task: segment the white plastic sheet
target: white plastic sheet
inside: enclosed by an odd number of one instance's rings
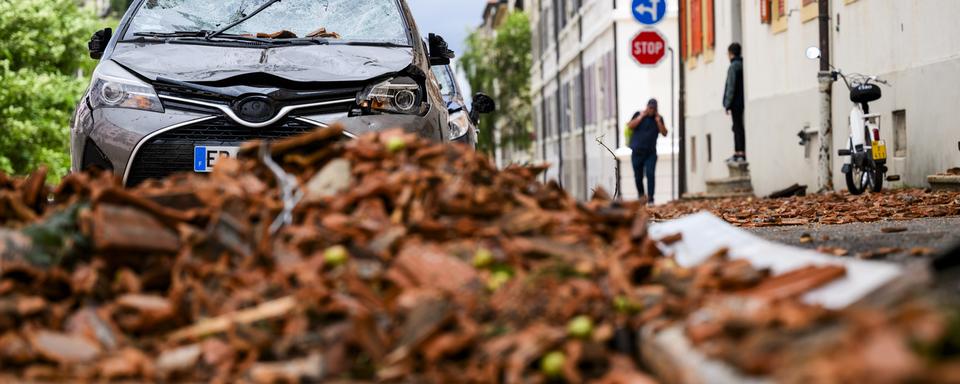
[[[755,267],[768,268],[777,275],[812,265],[840,265],[846,267],[847,275],[843,278],[806,294],[802,299],[809,304],[818,304],[831,309],[842,309],[852,304],[901,275],[904,271],[900,266],[888,263],[827,256],[814,251],[806,250],[775,243],[757,237],[744,230],[732,226],[721,219],[708,213],[701,213],[668,222],[654,224],[650,230],[650,234],[655,240],[679,233],[683,233],[683,240],[663,249],[669,254],[674,254],[679,265],[686,267],[696,266],[721,249],[728,248],[733,259],[748,259]]]

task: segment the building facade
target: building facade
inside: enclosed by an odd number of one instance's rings
[[[726,178],[728,170],[723,160],[733,153],[731,123],[721,104],[728,62],[726,48],[732,41],[743,44],[746,104],[747,148],[754,187],[758,195],[765,195],[796,183],[808,185],[815,191],[818,184],[818,158],[820,123],[819,62],[805,58],[805,48],[819,45],[818,0],[681,0],[682,54],[685,58],[687,171],[690,192],[705,192],[707,180]],[[890,82],[881,100],[871,104],[871,112],[881,114],[881,133],[887,142],[892,174],[901,175],[902,181],[895,185],[926,186],[926,176],[960,164],[960,126],[951,115],[960,104],[960,56],[960,28],[954,17],[960,13],[960,0],[822,0],[830,3],[830,55],[833,66],[848,72],[876,75]],[[841,168],[846,158],[836,156],[836,148],[845,148],[849,136],[848,117],[851,105],[847,88],[839,82],[833,85],[831,113],[833,124],[833,183],[837,190],[845,188]],[[800,145],[800,131],[810,137],[804,145]]]
[[[676,135],[675,101],[678,93],[677,79],[679,75],[678,55],[672,54],[655,68],[641,67],[631,55],[631,41],[644,27],[633,19],[630,0],[533,0],[527,2],[533,35],[532,93],[536,134],[533,155],[535,161],[549,163],[550,167],[545,176],[549,180],[556,180],[567,190],[579,199],[588,199],[594,189],[600,187],[613,194],[619,184],[625,198],[637,198],[630,161],[623,159],[620,179],[615,176],[618,162],[599,142],[613,149],[625,145],[623,127],[635,112],[643,109],[650,97],[660,100],[660,111],[671,134]],[[677,172],[674,141],[669,138],[659,140],[659,159],[657,175],[657,202],[666,202],[676,195]],[[677,6],[671,4],[665,20],[654,27],[665,36],[673,52],[678,52]]]

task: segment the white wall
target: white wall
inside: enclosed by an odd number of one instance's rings
[[[960,127],[951,114],[960,104],[960,48],[960,24],[955,21],[960,12],[960,0],[859,0],[849,4],[844,0],[832,0],[833,30],[832,54],[834,65],[846,71],[874,74],[891,81],[892,87],[884,89],[884,99],[871,104],[872,112],[882,114],[882,132],[890,151],[892,173],[902,175],[905,184],[924,187],[926,176],[960,164],[957,142],[960,138]],[[819,129],[817,72],[818,62],[804,58],[805,48],[819,44],[817,19],[804,22],[800,0],[788,0],[788,9],[796,10],[788,19],[786,31],[775,33],[769,25],[760,23],[759,6],[755,1],[743,0],[742,13],[744,42],[747,142],[754,186],[758,195],[765,195],[797,182],[816,188],[818,137],[806,148],[798,145],[797,133],[804,128],[814,132]],[[727,177],[727,171],[722,161],[733,152],[729,118],[724,114],[721,102],[728,61],[725,52],[733,37],[731,31],[734,16],[730,11],[729,2],[718,0],[716,12],[716,54],[712,63],[701,58],[687,69],[687,118],[688,142],[696,136],[696,172],[689,172],[690,192],[703,192],[707,180]],[[834,149],[845,145],[848,135],[847,116],[851,107],[847,90],[842,83],[836,83],[833,92]],[[906,109],[908,149],[906,158],[894,159],[892,112]],[[836,189],[843,189],[842,158],[834,156],[834,181]],[[713,163],[706,162],[706,134],[711,134],[713,145]]]
[[[797,10],[788,17],[787,30],[776,34],[770,25],[760,23],[760,8],[748,0],[742,3],[743,16],[745,79],[748,106],[746,111],[747,149],[755,191],[758,195],[763,196],[797,183],[807,185],[815,192],[817,183],[818,148],[812,145],[809,150],[810,158],[805,157],[806,148],[799,145],[798,133],[805,129],[809,132],[818,132],[820,124],[818,82],[819,61],[807,59],[805,53],[806,48],[818,44],[818,19],[804,20],[801,10],[802,0],[789,0],[787,8]],[[722,153],[724,158],[732,153],[732,146]],[[725,62],[727,46],[723,46]]]
[[[894,171],[901,173],[904,183],[915,186],[926,186],[926,176],[960,165],[960,152],[957,147],[960,136],[960,124],[955,116],[960,104],[960,26],[956,18],[960,13],[960,0],[861,0],[844,5],[842,0],[833,0],[834,11],[841,19],[839,31],[834,30],[833,56],[836,65],[846,71],[876,74],[889,81],[892,86],[883,88],[885,98],[871,104],[872,112],[882,114],[882,131],[893,158],[893,141],[892,112],[905,109],[907,118],[907,157],[893,160]],[[838,84],[834,91],[834,116],[844,116],[851,107],[846,89]],[[835,146],[844,143],[843,135],[835,135]]]
[[[731,13],[732,3],[724,1],[717,1],[715,9],[715,47],[712,53],[708,52],[698,57],[688,59],[686,67],[687,168],[688,192],[696,193],[706,191],[706,180],[725,178],[729,174],[723,160],[733,153],[733,141],[730,118],[726,116],[722,104],[724,88],[729,61],[726,55],[726,48],[735,40],[732,31],[735,16]],[[708,161],[708,153],[707,138],[709,134],[712,142],[712,161]],[[749,8],[755,1],[745,0],[744,8]],[[751,64],[748,60],[745,64],[745,71],[752,71]],[[746,88],[750,86],[752,79],[746,76]],[[751,97],[751,92],[747,90],[747,97]]]

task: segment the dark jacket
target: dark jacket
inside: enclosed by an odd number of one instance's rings
[[[656,117],[650,116],[643,118],[639,124],[634,130],[630,140],[629,147],[635,152],[642,152],[647,153],[651,152],[656,153],[657,143],[660,134],[659,127],[657,123],[657,117],[658,117],[663,118],[658,114]]]
[[[737,57],[732,60],[728,72],[725,89],[723,103],[726,110],[739,111],[743,111],[745,107],[744,92],[743,61],[741,57]]]

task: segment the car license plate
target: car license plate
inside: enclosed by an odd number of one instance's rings
[[[231,146],[196,146],[194,153],[194,171],[197,173],[207,173],[212,172],[217,162],[222,158],[235,158],[239,151],[239,147]]]
[[[879,140],[874,142],[872,147],[873,153],[873,160],[887,160],[887,148],[884,140]]]

